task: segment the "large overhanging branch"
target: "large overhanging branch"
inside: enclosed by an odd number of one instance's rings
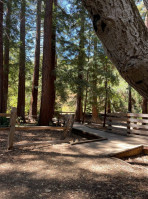
[[[148,11],[148,0],[143,0],[145,6]]]
[[[91,16],[96,34],[100,39],[108,56],[117,68],[120,73],[124,79],[140,93],[144,97],[148,98],[148,32],[146,27],[133,0],[127,0],[129,1],[121,0],[116,1],[108,0],[82,0],[82,1],[89,12]],[[147,2],[148,0],[144,1]]]

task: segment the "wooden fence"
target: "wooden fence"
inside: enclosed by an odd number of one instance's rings
[[[107,128],[111,133],[111,131],[117,133],[123,134],[125,135],[129,134],[146,135],[148,136],[148,114],[144,114],[130,113],[109,113],[111,114],[107,114],[106,122],[107,126]]]
[[[13,107],[10,114],[2,113],[0,113],[0,117],[10,117],[10,128],[9,126],[10,130],[8,136],[8,149],[14,148],[13,147],[13,140],[15,131],[15,127],[17,115],[17,109],[14,107]]]

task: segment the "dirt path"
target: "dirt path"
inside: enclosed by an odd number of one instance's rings
[[[31,147],[26,147],[22,149],[16,149],[13,151],[9,151],[5,150],[6,140],[7,136],[6,132],[0,132],[0,199],[67,199],[130,199],[128,198],[137,199],[148,199],[148,193],[147,189],[148,181],[148,169],[145,167],[142,168],[137,165],[131,165],[126,162],[117,159],[104,157],[101,155],[87,155],[87,149],[83,151],[76,146],[71,146],[67,144],[48,146],[50,145],[43,145]],[[21,142],[26,142],[24,141],[33,139],[31,134],[21,133],[23,134],[17,133],[17,138],[21,139]],[[34,140],[38,140],[39,138],[42,140],[47,139],[48,133],[47,131],[45,134],[37,132],[34,135]]]

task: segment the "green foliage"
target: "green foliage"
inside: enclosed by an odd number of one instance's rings
[[[85,100],[86,90],[88,91],[87,107],[87,111],[91,113],[93,101],[93,95],[97,96],[97,104],[99,112],[104,112],[104,107],[106,94],[111,103],[112,112],[127,112],[128,102],[128,85],[122,78],[116,69],[105,54],[101,42],[96,38],[91,21],[88,14],[84,9],[80,1],[76,0],[67,0],[63,1],[59,1],[57,9],[54,9],[54,14],[57,20],[53,22],[56,26],[57,63],[57,67],[55,71],[56,75],[56,79],[55,83],[56,87],[56,110],[61,111],[75,111],[76,105],[76,95],[78,91],[78,88],[82,88],[83,92],[83,105]],[[19,66],[19,34],[20,30],[19,30],[20,0],[12,1],[11,32],[10,41],[10,68],[9,73],[8,112],[10,112],[12,106],[17,107],[18,84]],[[32,86],[34,63],[35,33],[36,29],[35,25],[36,5],[36,1],[32,0],[31,1],[27,0],[26,13],[26,88],[26,105],[25,110],[27,114],[30,107],[30,101]],[[132,88],[132,96],[133,112],[141,112],[142,97]],[[144,20],[146,13],[145,7],[143,5],[142,1],[136,1],[141,14]],[[40,68],[39,84],[38,111],[40,107],[40,104],[42,73]],[[42,19],[42,24],[41,33],[43,32],[44,8],[44,3],[42,3],[42,11],[41,15]],[[42,51],[43,41],[43,34],[41,34],[41,64],[42,66],[42,59],[43,55]],[[81,30],[83,24],[82,19],[82,15],[84,18],[84,35],[82,35]],[[82,39],[84,43],[84,47],[81,47],[80,42]],[[78,78],[78,74],[82,73],[83,79]],[[96,49],[94,49],[94,43],[95,39],[97,43]],[[79,60],[80,54],[83,55]],[[82,71],[80,71],[80,67],[82,67]],[[4,25],[5,23],[5,17],[4,19]],[[107,87],[105,86],[107,82]]]
[[[3,127],[8,127],[10,122],[10,118],[2,117],[0,117],[0,126]]]

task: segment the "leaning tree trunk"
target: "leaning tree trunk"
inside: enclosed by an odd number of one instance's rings
[[[6,23],[5,36],[4,43],[5,41],[4,56],[4,72],[3,89],[3,104],[2,111],[5,113],[7,109],[8,92],[8,83],[9,67],[9,59],[10,43],[10,32],[11,18],[10,20],[11,14],[12,0],[8,0],[7,5]]]
[[[148,98],[148,83],[147,79],[148,75],[148,32],[146,27],[133,0],[129,0],[127,1],[123,0],[119,0],[115,2],[111,0],[82,0],[82,1],[89,12],[91,16],[93,23],[95,31],[98,36],[102,42],[105,50],[108,56],[117,68],[120,73],[125,80],[140,93],[144,97]]]
[[[30,120],[32,118],[36,119],[37,117],[37,107],[38,91],[38,86],[39,74],[40,58],[40,39],[41,23],[41,4],[42,0],[38,0],[37,5],[37,12],[36,27],[37,25],[36,30],[36,44],[35,55],[34,72],[33,76],[32,91],[31,103],[30,107],[29,116]]]
[[[50,115],[49,109],[50,111],[51,95],[50,97],[51,91],[50,93],[51,87],[51,83],[50,85],[51,77],[51,73],[52,69],[51,62],[52,41],[52,22],[53,0],[46,0],[45,3],[45,10],[44,29],[44,36],[43,53],[43,57],[42,76],[42,90],[41,103],[39,121],[39,125],[49,125],[49,119]]]
[[[21,7],[20,24],[20,46],[19,69],[19,79],[18,94],[18,98],[17,111],[17,115],[23,119],[24,121],[25,119],[25,14],[26,6],[26,2],[27,1],[23,0],[21,2]]]
[[[2,108],[3,92],[3,3],[4,2],[0,1],[0,112],[2,112]]]

